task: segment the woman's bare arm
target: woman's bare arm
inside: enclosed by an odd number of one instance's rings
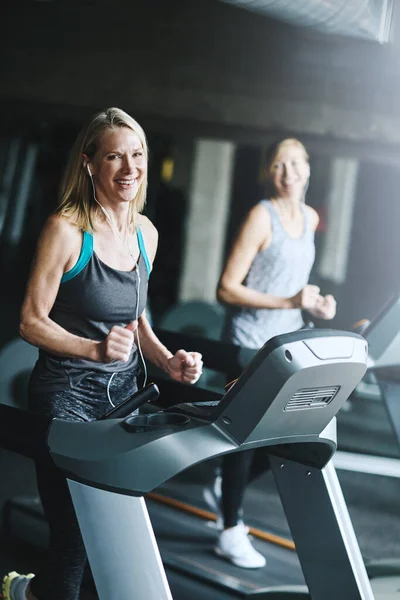
[[[267,248],[271,241],[271,222],[269,213],[262,205],[257,204],[249,213],[243,224],[235,241],[220,279],[217,291],[218,299],[223,303],[250,308],[278,309],[287,308],[295,308],[293,299],[271,295],[246,287],[243,282],[257,253],[261,250]]]
[[[138,321],[138,328],[139,338],[136,343],[139,343],[145,358],[166,372],[173,379],[186,383],[195,383],[199,378],[202,372],[202,364],[201,355],[196,352],[189,352],[181,349],[173,355],[162,343],[155,334],[146,316],[146,311],[143,312]],[[145,240],[146,249],[149,260],[153,265],[157,249],[158,235],[157,231],[150,221],[145,217],[141,216],[139,221]]]
[[[48,317],[55,300],[63,273],[69,270],[76,262],[82,244],[82,233],[64,218],[53,215],[47,221],[40,236],[31,271],[21,312],[20,329],[20,336],[31,344],[59,356],[99,360],[98,342],[79,337],[68,332]]]

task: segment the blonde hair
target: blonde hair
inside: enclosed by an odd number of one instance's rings
[[[129,115],[121,109],[112,107],[98,113],[93,117],[88,125],[82,129],[76,140],[71,152],[60,189],[60,201],[55,213],[73,219],[75,223],[80,229],[94,231],[93,214],[97,214],[100,209],[93,199],[93,191],[90,179],[83,167],[83,153],[92,159],[98,149],[100,138],[105,131],[125,127],[130,129],[138,136],[147,162],[148,154],[148,148],[145,134],[141,126]],[[129,204],[129,223],[134,225],[136,213],[141,213],[145,205],[147,189],[147,172],[145,178],[141,184],[135,197]]]
[[[305,147],[302,142],[295,138],[283,138],[285,139],[278,140],[269,146],[266,152],[266,166],[267,172],[270,172],[271,167],[277,156],[283,145],[295,145],[299,147],[303,150],[305,159],[309,164],[309,156],[307,151]]]

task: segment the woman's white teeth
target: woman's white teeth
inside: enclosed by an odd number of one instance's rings
[[[117,180],[118,183],[126,185],[130,185],[134,183],[136,180],[134,179],[132,180]]]

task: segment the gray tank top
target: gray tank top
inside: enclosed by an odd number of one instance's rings
[[[272,241],[268,248],[259,252],[256,256],[244,281],[244,285],[261,292],[283,297],[291,297],[301,290],[308,282],[315,257],[314,232],[311,226],[309,216],[304,206],[301,207],[304,215],[304,229],[302,235],[298,238],[292,238],[284,229],[272,201],[262,199],[261,204],[268,210],[271,219]],[[261,348],[267,340],[276,335],[298,330],[304,325],[300,309],[256,309],[233,307],[229,307],[223,335],[224,340],[245,347],[257,349]]]
[[[113,325],[125,326],[141,315],[146,306],[148,281],[150,266],[145,248],[142,234],[138,228],[138,240],[140,253],[136,269],[132,271],[122,271],[114,269],[101,261],[93,250],[93,235],[84,231],[80,256],[75,266],[62,277],[58,293],[49,317],[67,331],[80,337],[98,341],[104,340]],[[31,378],[30,388],[35,391],[56,391],[64,389],[78,382],[89,372],[98,371],[108,373],[115,373],[138,369],[137,349],[134,343],[130,358],[127,362],[117,361],[102,363],[85,359],[64,358],[53,355],[43,350],[39,350],[39,358]]]

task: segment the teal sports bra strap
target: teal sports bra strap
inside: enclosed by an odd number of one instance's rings
[[[81,250],[80,255],[77,262],[72,269],[63,274],[61,281],[61,283],[65,283],[75,277],[81,271],[82,271],[89,261],[93,253],[93,235],[87,231],[83,231],[83,238]]]
[[[146,250],[143,236],[140,228],[138,225],[137,230],[137,236],[138,244],[140,252],[142,254],[146,267],[149,278],[151,271],[151,267]]]

